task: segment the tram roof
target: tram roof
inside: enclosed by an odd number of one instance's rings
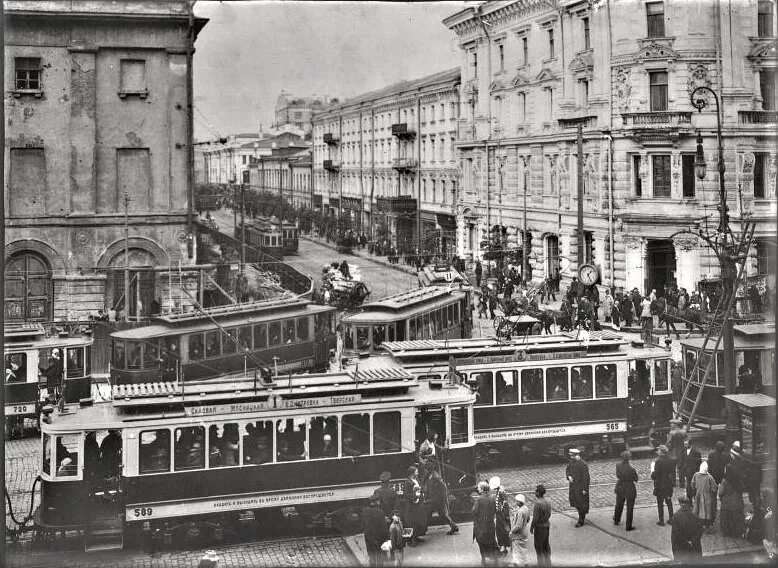
[[[22,322],[18,323],[6,323],[4,326],[4,338],[7,340],[15,340],[19,338],[26,338],[40,336],[44,336],[46,333],[44,326],[39,323],[33,323]]]
[[[229,305],[205,308],[194,312],[182,313],[172,313],[155,317],[153,321],[165,323],[169,325],[184,324],[204,319],[216,319],[229,318],[262,312],[267,312],[309,305],[311,301],[295,296],[284,296],[281,297]]]
[[[776,398],[760,393],[756,393],[754,394],[741,394],[723,395],[723,397],[748,408],[775,407],[776,402]]]
[[[401,310],[413,305],[431,301],[451,294],[451,290],[440,287],[422,287],[382,298],[378,300],[363,304],[363,309],[378,309]]]
[[[445,297],[440,297],[434,301],[410,305],[404,310],[400,310],[382,309],[374,308],[367,311],[350,314],[342,318],[342,323],[365,324],[372,324],[387,323],[402,320],[415,314],[424,312],[452,304],[451,297]]]
[[[770,349],[775,347],[775,323],[765,323],[763,324],[734,325],[734,345],[735,349]],[[684,346],[699,349],[703,346],[704,341],[704,337],[687,338],[680,341],[681,345]],[[711,338],[706,346],[706,351],[712,351],[715,344],[715,338]],[[717,351],[723,351],[723,341],[720,341]]]

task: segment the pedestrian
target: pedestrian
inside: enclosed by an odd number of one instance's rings
[[[47,378],[46,385],[49,396],[54,395],[55,399],[59,397],[62,384],[64,367],[60,354],[59,348],[54,348],[52,351],[45,367],[39,367],[41,372]]]
[[[581,459],[580,452],[577,448],[570,448],[569,453],[570,461],[566,468],[565,474],[569,484],[569,503],[578,511],[578,520],[575,526],[576,528],[584,525],[586,515],[589,510],[589,495],[590,477],[588,464]]]
[[[366,549],[370,568],[380,568],[383,564],[383,553],[382,546],[389,536],[389,525],[385,514],[380,507],[380,500],[373,497],[369,501],[367,506],[362,508],[360,517],[363,523],[363,530]]]
[[[669,522],[672,523],[673,515],[672,499],[675,476],[675,466],[665,445],[660,445],[658,449],[658,459],[651,463],[651,477],[654,482],[654,493],[656,500],[659,520],[656,525],[665,526],[664,517],[664,505],[666,504],[668,510]]]
[[[501,481],[499,477],[492,477],[489,482],[491,492],[493,493],[495,501],[495,533],[500,555],[507,555],[510,549],[511,544],[510,537],[510,507],[507,500],[507,496],[504,490],[501,486]]]
[[[521,494],[516,495],[516,506],[511,513],[511,527],[510,532],[512,559],[512,565],[516,567],[529,566],[528,551],[528,525],[530,521],[531,515],[526,503],[526,498]]]
[[[605,322],[611,322],[612,319],[614,300],[611,295],[610,290],[606,289],[604,298],[602,299],[603,317]],[[614,322],[617,324],[619,322]]]
[[[728,468],[718,490],[720,502],[720,523],[722,534],[732,537],[739,538],[743,537],[744,527],[744,504],[742,490],[737,487],[732,481],[729,475],[730,471]]]
[[[480,287],[481,280],[482,276],[483,268],[481,264],[480,260],[476,260],[475,266],[476,286],[476,287]]]
[[[671,383],[672,393],[675,410],[678,412],[680,405],[683,394],[682,379],[682,365],[678,362],[673,362],[671,372]]]
[[[418,479],[418,468],[414,465],[408,466],[407,477],[403,483],[403,511],[402,518],[404,528],[410,528],[413,530],[409,545],[414,546],[423,541],[422,537],[426,532],[426,516],[424,509],[422,494],[422,489]]]
[[[491,288],[488,298],[488,304],[490,319],[493,320],[495,319],[495,309],[497,306],[497,301],[496,292]]]
[[[403,565],[405,541],[403,536],[404,530],[400,517],[396,512],[392,517],[392,522],[389,529],[389,539],[391,543],[391,555],[393,562],[395,568],[402,568]]]
[[[497,544],[495,536],[495,501],[489,490],[489,484],[482,480],[478,485],[478,496],[474,499],[474,503],[471,511],[473,519],[473,540],[478,544],[481,557],[481,563],[483,567],[491,563],[496,565],[497,557]]]
[[[671,534],[671,543],[674,560],[686,564],[692,564],[699,563],[702,559],[701,537],[703,532],[700,522],[691,509],[689,501],[685,494],[678,497],[679,509],[671,522],[672,527]]]
[[[666,442],[670,457],[674,462],[678,477],[678,483],[681,488],[685,487],[685,479],[683,475],[683,460],[685,453],[685,441],[688,436],[685,430],[681,426],[680,420],[672,419],[670,420],[671,430],[668,435]],[[674,487],[676,483],[674,475],[673,483]]]
[[[640,312],[642,335],[643,342],[649,342],[651,339],[653,331],[653,316],[651,309],[652,302],[647,295],[640,303]]]
[[[724,474],[725,468],[729,460],[729,456],[725,451],[725,442],[719,439],[715,444],[714,450],[713,450],[707,455],[708,471],[713,477],[716,483],[720,484]]]
[[[443,521],[449,525],[450,529],[447,534],[454,535],[458,533],[459,529],[456,523],[451,518],[449,509],[448,490],[447,486],[441,476],[438,464],[434,462],[426,484],[424,493],[428,504],[428,525],[431,518],[432,514],[436,513]]]
[[[389,471],[385,471],[380,474],[379,479],[381,484],[375,491],[373,496],[379,500],[380,507],[388,519],[390,518],[394,512],[397,504],[398,496],[397,492],[390,484],[391,478],[391,474]]]
[[[544,496],[546,492],[545,486],[541,484],[536,487],[535,493],[536,499],[533,510],[532,519],[530,527],[530,533],[534,535],[534,547],[536,552],[537,562],[538,566],[551,566],[550,529],[550,524],[551,508],[549,503],[545,500]]]
[[[617,481],[615,489],[616,501],[613,520],[615,525],[620,525],[623,508],[626,503],[626,531],[636,530],[633,524],[633,515],[634,505],[636,498],[636,486],[635,484],[638,480],[638,474],[634,467],[630,464],[631,454],[628,450],[621,453],[621,462],[616,465],[616,471]]]
[[[690,439],[687,437],[684,441],[684,452],[682,466],[684,482],[686,489],[686,494],[691,502],[694,498],[694,492],[691,486],[691,481],[693,477],[699,470],[700,464],[702,461],[701,453],[694,447]]]
[[[717,504],[716,500],[718,488],[714,478],[709,472],[709,467],[707,462],[700,462],[699,471],[695,473],[690,482],[694,497],[692,501],[694,514],[699,518],[703,525],[703,528],[710,528],[715,520]]]

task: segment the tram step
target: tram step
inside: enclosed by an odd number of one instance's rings
[[[84,539],[85,552],[120,549],[123,548],[123,522],[119,519],[102,519],[92,523],[87,528]]]

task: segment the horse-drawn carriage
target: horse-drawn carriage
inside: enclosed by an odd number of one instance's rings
[[[353,254],[353,249],[357,244],[357,240],[354,234],[346,233],[339,236],[336,242],[336,249],[338,253],[347,254]]]
[[[324,290],[329,292],[329,297],[328,304],[343,309],[352,309],[361,306],[370,293],[369,289],[363,282],[355,280],[337,279],[325,280],[324,286]]]
[[[510,315],[499,315],[495,317],[494,322],[495,334],[498,339],[508,340],[512,338],[520,337],[533,334],[539,329],[540,323],[539,319],[525,313],[515,312]]]

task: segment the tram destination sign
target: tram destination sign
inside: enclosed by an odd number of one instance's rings
[[[603,434],[622,432],[626,432],[627,428],[626,421],[611,421],[591,424],[567,424],[551,425],[540,427],[526,428],[492,431],[477,431],[474,435],[475,442],[492,442],[525,439],[548,438],[574,435]]]
[[[241,402],[215,405],[189,406],[184,409],[188,416],[207,416],[227,414],[239,414],[278,409],[313,408],[335,406],[347,404],[353,404],[361,402],[361,394],[349,394],[347,395],[338,395],[310,398],[283,398],[278,395],[272,396],[265,401]]]
[[[546,352],[528,353],[523,350],[518,350],[511,354],[483,356],[468,358],[465,364],[469,367],[473,365],[498,364],[528,361],[541,361],[565,359],[584,359],[588,353],[584,350]]]

